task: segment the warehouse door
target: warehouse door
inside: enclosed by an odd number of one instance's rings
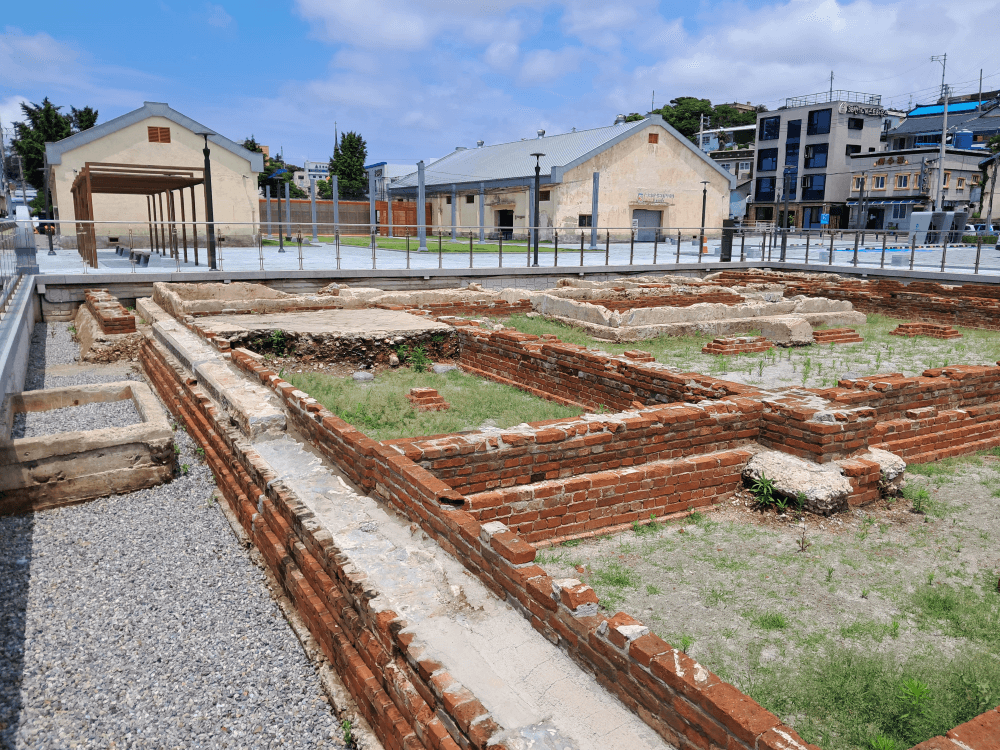
[[[632,215],[633,225],[636,229],[636,241],[641,242],[653,242],[656,234],[656,230],[661,227],[662,215],[662,211],[656,210],[638,209],[634,209]]]

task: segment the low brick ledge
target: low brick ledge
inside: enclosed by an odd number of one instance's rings
[[[772,349],[775,344],[762,336],[752,337],[740,336],[742,337],[730,337],[716,338],[702,349],[702,353],[717,355],[730,355],[744,353],[761,353]]]
[[[862,343],[864,339],[859,335],[855,329],[849,328],[838,328],[834,329],[817,330],[813,332],[813,339],[815,344],[832,344],[855,343]]]
[[[941,339],[952,339],[961,338],[962,334],[954,329],[951,325],[927,323],[902,323],[889,334],[893,335],[910,337],[919,336],[926,336]]]

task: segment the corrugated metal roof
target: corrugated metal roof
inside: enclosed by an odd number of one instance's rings
[[[974,112],[953,114],[949,111],[948,125],[950,130],[956,126],[973,132],[994,131],[1000,129],[1000,109],[987,113],[980,113]],[[888,136],[921,133],[940,133],[942,127],[943,113],[942,114],[906,119],[897,127],[889,131]]]
[[[907,113],[907,117],[915,117],[929,115],[942,115],[944,110],[944,104],[932,105],[919,106]],[[954,103],[949,103],[948,108],[949,115],[952,113],[956,113],[976,111],[979,107],[979,102],[956,102]]]
[[[537,152],[546,154],[540,160],[542,175],[549,175],[553,166],[562,167],[630,131],[645,128],[649,123],[648,118],[641,121],[625,123],[599,128],[456,151],[424,167],[426,186],[457,183],[482,182],[533,177],[536,160],[531,154]],[[392,183],[392,188],[416,187],[417,182],[416,171]]]

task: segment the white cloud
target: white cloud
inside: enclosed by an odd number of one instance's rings
[[[208,3],[207,8],[207,21],[209,25],[220,28],[228,28],[233,21],[232,16],[228,14],[222,5]]]
[[[0,101],[0,124],[5,130],[6,137],[6,131],[12,127],[12,123],[16,121],[23,121],[23,113],[20,105],[23,103],[28,103],[28,99],[20,95],[13,95]]]
[[[536,85],[553,81],[579,69],[580,63],[583,57],[582,49],[574,48],[564,48],[560,50],[539,49],[526,54],[519,75],[519,82],[523,85]]]

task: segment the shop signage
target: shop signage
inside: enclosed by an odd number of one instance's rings
[[[674,198],[674,194],[660,190],[650,189],[638,189],[636,203],[641,204],[665,204]]]
[[[839,110],[841,114],[858,115],[877,117],[883,117],[887,114],[887,110],[878,106],[869,106],[856,104],[840,103]]]

